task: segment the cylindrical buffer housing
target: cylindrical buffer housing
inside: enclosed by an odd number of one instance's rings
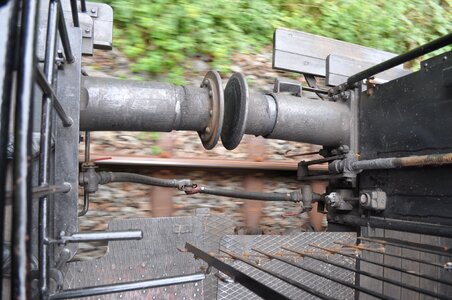
[[[223,145],[230,150],[238,146],[244,134],[260,135],[266,138],[278,139],[302,142],[327,146],[337,146],[349,143],[350,121],[350,112],[346,103],[333,102],[294,96],[280,93],[267,95],[261,94],[249,94],[245,78],[241,73],[235,73],[228,82],[225,89],[225,114],[223,128],[221,135]]]
[[[201,87],[191,86],[176,86],[165,83],[112,79],[108,78],[85,77],[82,97],[80,119],[80,130],[89,131],[149,131],[168,132],[174,130],[198,131],[205,147],[210,150],[217,143],[223,121],[223,94],[220,90],[221,80],[217,72],[210,71],[206,76]]]
[[[110,131],[114,130],[133,131],[158,131],[167,132],[173,130],[186,130],[203,131],[210,119],[209,112],[210,101],[208,89],[189,86],[176,86],[165,83],[112,79],[107,78],[84,77],[85,96],[81,104],[80,129],[91,131]]]

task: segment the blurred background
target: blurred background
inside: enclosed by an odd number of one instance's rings
[[[431,0],[390,1],[338,0],[320,1],[265,0],[243,1],[195,0],[191,1],[173,0],[138,1],[128,0],[105,0],[114,10],[114,49],[110,51],[95,50],[93,57],[84,57],[83,66],[88,75],[127,79],[164,81],[176,84],[200,84],[206,72],[211,69],[219,70],[225,85],[232,72],[244,72],[251,90],[260,91],[271,90],[276,76],[302,81],[300,75],[271,70],[273,32],[275,28],[285,27],[392,52],[399,54],[452,31],[452,0],[437,1]],[[210,208],[211,213],[225,214],[233,218],[239,233],[283,234],[312,229],[308,214],[299,214],[299,205],[291,203],[266,203],[202,195],[185,195],[181,192],[128,183],[103,185],[96,194],[92,195],[89,213],[80,218],[82,230],[106,230],[110,219],[121,218],[191,215],[196,208]],[[315,155],[304,157],[287,157],[287,154],[319,151],[317,146],[251,137],[246,137],[240,146],[232,151],[226,150],[220,143],[212,150],[204,150],[196,133],[186,132],[158,133],[150,132],[91,132],[91,152],[93,157],[114,156],[168,159],[225,159],[266,163],[275,161],[294,166],[302,159],[320,158]],[[278,192],[290,191],[301,187],[294,172],[288,174],[191,170],[182,172],[149,170],[144,167],[140,170],[143,174],[169,178],[191,178],[196,183],[238,189]],[[87,251],[99,248],[95,243],[80,246]],[[326,224],[319,215],[316,230],[321,230]],[[315,188],[319,193],[324,188],[320,182]],[[407,67],[416,68],[416,61]],[[79,153],[83,155],[83,142]]]

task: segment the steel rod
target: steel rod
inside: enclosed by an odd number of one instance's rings
[[[380,237],[375,238],[363,237],[358,237],[356,238],[365,241],[367,241],[380,244],[394,246],[398,247],[417,251],[424,252],[437,255],[442,256],[452,257],[452,253],[444,251],[447,249],[443,248],[434,246],[428,246],[434,248],[432,249],[425,248],[425,245],[415,243],[406,241],[398,240],[397,241],[393,239],[389,240],[386,240],[386,238]],[[441,249],[445,250],[443,251],[439,250]],[[406,243],[408,244],[403,244]]]
[[[219,250],[227,254],[233,258],[241,261],[253,267],[271,275],[272,276],[277,278],[285,282],[302,290],[322,299],[326,299],[331,300],[336,298],[326,295],[318,291],[303,284],[285,276],[277,273],[271,270],[264,268],[257,264],[252,262],[244,257],[226,250]]]
[[[360,72],[352,76],[347,79],[347,85],[350,86],[357,82],[373,76],[374,75],[409,61],[423,55],[448,45],[452,43],[452,32],[446,35],[435,40],[420,46],[403,54],[399,55],[381,63]]]
[[[311,92],[322,94],[328,94],[328,91],[326,90],[321,89],[317,88],[314,88],[306,86],[302,86],[302,91],[306,91]]]
[[[50,295],[48,299],[52,300],[63,299],[82,298],[113,293],[141,290],[160,287],[188,283],[197,282],[205,279],[205,274],[192,274],[190,275],[178,276],[132,282],[118,284],[102,285],[91,287],[87,287],[76,289],[64,290],[55,294]]]
[[[17,88],[14,133],[13,183],[12,227],[12,261],[11,278],[12,284],[11,299],[28,299],[30,295],[29,290],[27,292],[28,282],[28,272],[29,268],[28,263],[31,259],[30,234],[32,225],[29,221],[32,216],[31,194],[32,174],[30,155],[31,157],[32,131],[33,101],[35,78],[37,17],[38,13],[39,1],[22,1],[21,29],[17,75]]]
[[[401,282],[388,278],[380,276],[379,275],[364,271],[338,263],[330,261],[330,260],[320,257],[301,252],[294,249],[289,248],[285,247],[280,247],[283,249],[291,252],[296,253],[303,257],[307,257],[325,263],[359,274],[372,278],[376,279],[380,281],[389,283],[394,285],[399,286],[405,289],[414,291],[440,299],[444,299],[446,300],[450,298],[425,289],[405,284]]]
[[[385,255],[402,259],[405,259],[432,266],[441,268],[445,268],[443,264],[435,263],[415,258],[412,258],[400,255],[393,254],[387,253],[384,251],[380,251],[362,246],[358,245],[353,245],[340,242],[334,242],[334,243],[342,246],[345,247],[351,248],[362,251],[367,251],[373,253]]]
[[[74,27],[79,27],[79,23],[78,10],[77,0],[70,0],[71,8],[71,10],[73,22]]]
[[[87,10],[86,5],[86,1],[84,0],[80,0],[81,8],[81,12],[86,12]]]
[[[316,275],[322,277],[350,288],[355,289],[367,294],[375,297],[379,299],[394,299],[363,287],[356,285],[353,283],[337,278],[330,276],[332,275],[322,273],[322,272],[309,268],[305,267],[294,262],[281,257],[276,256],[272,254],[256,249],[252,249],[255,251],[273,259],[276,259],[303,270]]]
[[[84,191],[83,195],[84,197],[82,210],[78,213],[78,217],[83,216],[87,213],[89,209],[90,199],[90,195],[88,191],[84,185]],[[85,159],[83,163],[88,164],[90,160],[90,133],[89,131],[85,131],[85,154],[84,152]]]
[[[64,16],[64,13],[61,5],[59,5],[58,11],[59,15],[58,22],[58,27],[66,59],[66,62],[70,64],[74,62],[75,58],[72,51],[71,46],[69,39],[66,23]]]
[[[52,98],[48,96],[44,96],[42,101],[41,118],[41,131],[38,185],[48,185],[50,177],[50,160],[51,138],[52,128],[51,124],[52,106]],[[46,299],[48,291],[48,247],[45,242],[48,234],[48,199],[47,196],[40,198],[39,209],[38,230],[39,282],[39,291],[40,299]],[[46,44],[44,71],[46,81],[53,84],[55,65],[54,63],[56,51],[58,16],[58,8],[59,2],[56,0],[52,0],[49,4]]]
[[[433,281],[452,286],[452,282],[445,281],[440,278],[436,278],[429,275],[417,273],[413,271],[407,270],[390,265],[388,265],[360,257],[356,257],[353,255],[343,253],[339,251],[334,250],[325,248],[317,245],[311,244],[309,244],[309,246],[324,250],[324,251],[340,255],[364,262],[369,263],[376,265],[406,274]]]
[[[53,105],[64,126],[67,127],[71,126],[73,124],[73,120],[66,113],[64,109],[58,99],[53,89],[49,84],[46,79],[45,76],[42,71],[39,67],[36,67],[37,70],[36,74],[37,74],[36,78],[39,85],[42,89],[46,96],[51,97],[53,102]]]
[[[245,287],[259,296],[265,299],[289,299],[288,297],[272,289],[266,285],[235,268],[222,261],[206,252],[189,243],[185,243],[185,247],[187,251],[192,253],[196,257],[194,258],[199,258],[206,262],[210,266],[215,268],[234,279],[237,282],[241,284]]]
[[[33,198],[40,197],[56,193],[66,193],[70,191],[72,186],[68,183],[64,183],[60,185],[53,185],[49,186],[37,187],[33,188],[32,192]]]
[[[363,170],[386,169],[390,169],[406,167],[421,166],[432,166],[439,165],[452,164],[452,153],[446,153],[442,154],[435,154],[415,156],[400,157],[384,158],[380,158],[369,160],[364,160],[353,162],[351,166],[353,170]]]
[[[71,186],[69,183],[65,183],[61,185],[42,186],[34,187],[32,189],[32,197],[35,198],[39,198],[50,194],[57,193],[66,193],[70,191],[71,190]],[[12,199],[12,193],[7,192],[5,198],[8,199]]]
[[[362,218],[358,216],[348,215],[337,215],[335,221],[339,223],[343,223],[347,225],[360,226],[367,226],[371,227],[387,229],[410,232],[423,234],[437,236],[441,236],[445,237],[452,238],[452,226],[441,225],[437,224],[420,222],[412,221],[401,220],[390,218],[374,217]]]
[[[6,181],[8,169],[7,151],[10,128],[9,128],[13,102],[13,81],[17,75],[13,72],[17,58],[18,32],[17,20],[19,19],[20,5],[20,1],[10,1],[3,4],[0,10],[0,16],[4,22],[0,39],[0,94],[0,183],[0,195],[4,194],[6,190]],[[4,221],[6,199],[0,196],[0,230],[0,245],[4,246],[4,226],[6,225]],[[3,275],[0,279],[0,295],[3,295]],[[0,266],[3,266],[3,255],[0,255]]]
[[[65,236],[61,236],[59,240],[54,242],[63,243],[79,243],[83,242],[104,241],[110,241],[139,240],[143,238],[143,232],[140,230],[126,230],[124,231],[115,231],[95,232],[91,232],[75,233],[71,235]]]

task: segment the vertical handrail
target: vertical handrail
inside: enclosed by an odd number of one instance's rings
[[[39,185],[44,185],[49,184],[50,174],[50,156],[52,128],[51,124],[52,106],[52,98],[44,95],[42,103],[41,130],[40,150],[39,171]],[[38,237],[39,241],[39,277],[40,299],[44,299],[48,291],[48,247],[46,242],[48,231],[48,196],[40,198],[39,203]],[[55,65],[54,60],[55,60],[57,37],[58,15],[58,10],[59,2],[56,0],[51,0],[49,4],[49,8],[47,30],[44,72],[47,82],[53,84]]]
[[[5,217],[4,219],[4,211],[7,200],[2,196],[6,194],[7,161],[7,148],[12,100],[12,88],[14,63],[16,60],[18,31],[17,22],[20,9],[19,1],[11,1],[4,3],[0,10],[0,16],[3,18],[8,18],[5,28],[1,29],[3,33],[0,37],[0,123],[0,244],[3,249]],[[0,295],[2,295],[3,285],[3,275],[0,280]],[[0,255],[0,265],[3,266],[3,255]]]
[[[31,155],[32,133],[33,98],[35,81],[36,47],[37,17],[39,1],[27,1],[22,1],[21,32],[19,50],[19,56],[17,74],[17,91],[15,117],[14,140],[13,180],[12,231],[12,269],[11,273],[12,285],[12,299],[28,299],[27,290],[27,282],[28,268],[27,264],[31,257],[29,239],[31,228],[30,220],[32,215],[31,194],[31,163],[30,159]]]

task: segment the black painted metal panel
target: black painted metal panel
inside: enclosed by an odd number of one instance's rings
[[[452,53],[447,53],[423,62],[420,71],[395,80],[375,88],[372,95],[363,94],[360,105],[360,159],[367,159],[441,153],[447,153],[452,152],[452,136],[450,132],[452,128],[452,88],[444,81],[443,70],[452,67]],[[452,219],[449,214],[452,210],[452,167],[448,166],[434,167],[410,168],[401,169],[365,171],[359,175],[359,189],[382,188],[388,195],[387,209],[379,216],[407,220],[452,225]]]

